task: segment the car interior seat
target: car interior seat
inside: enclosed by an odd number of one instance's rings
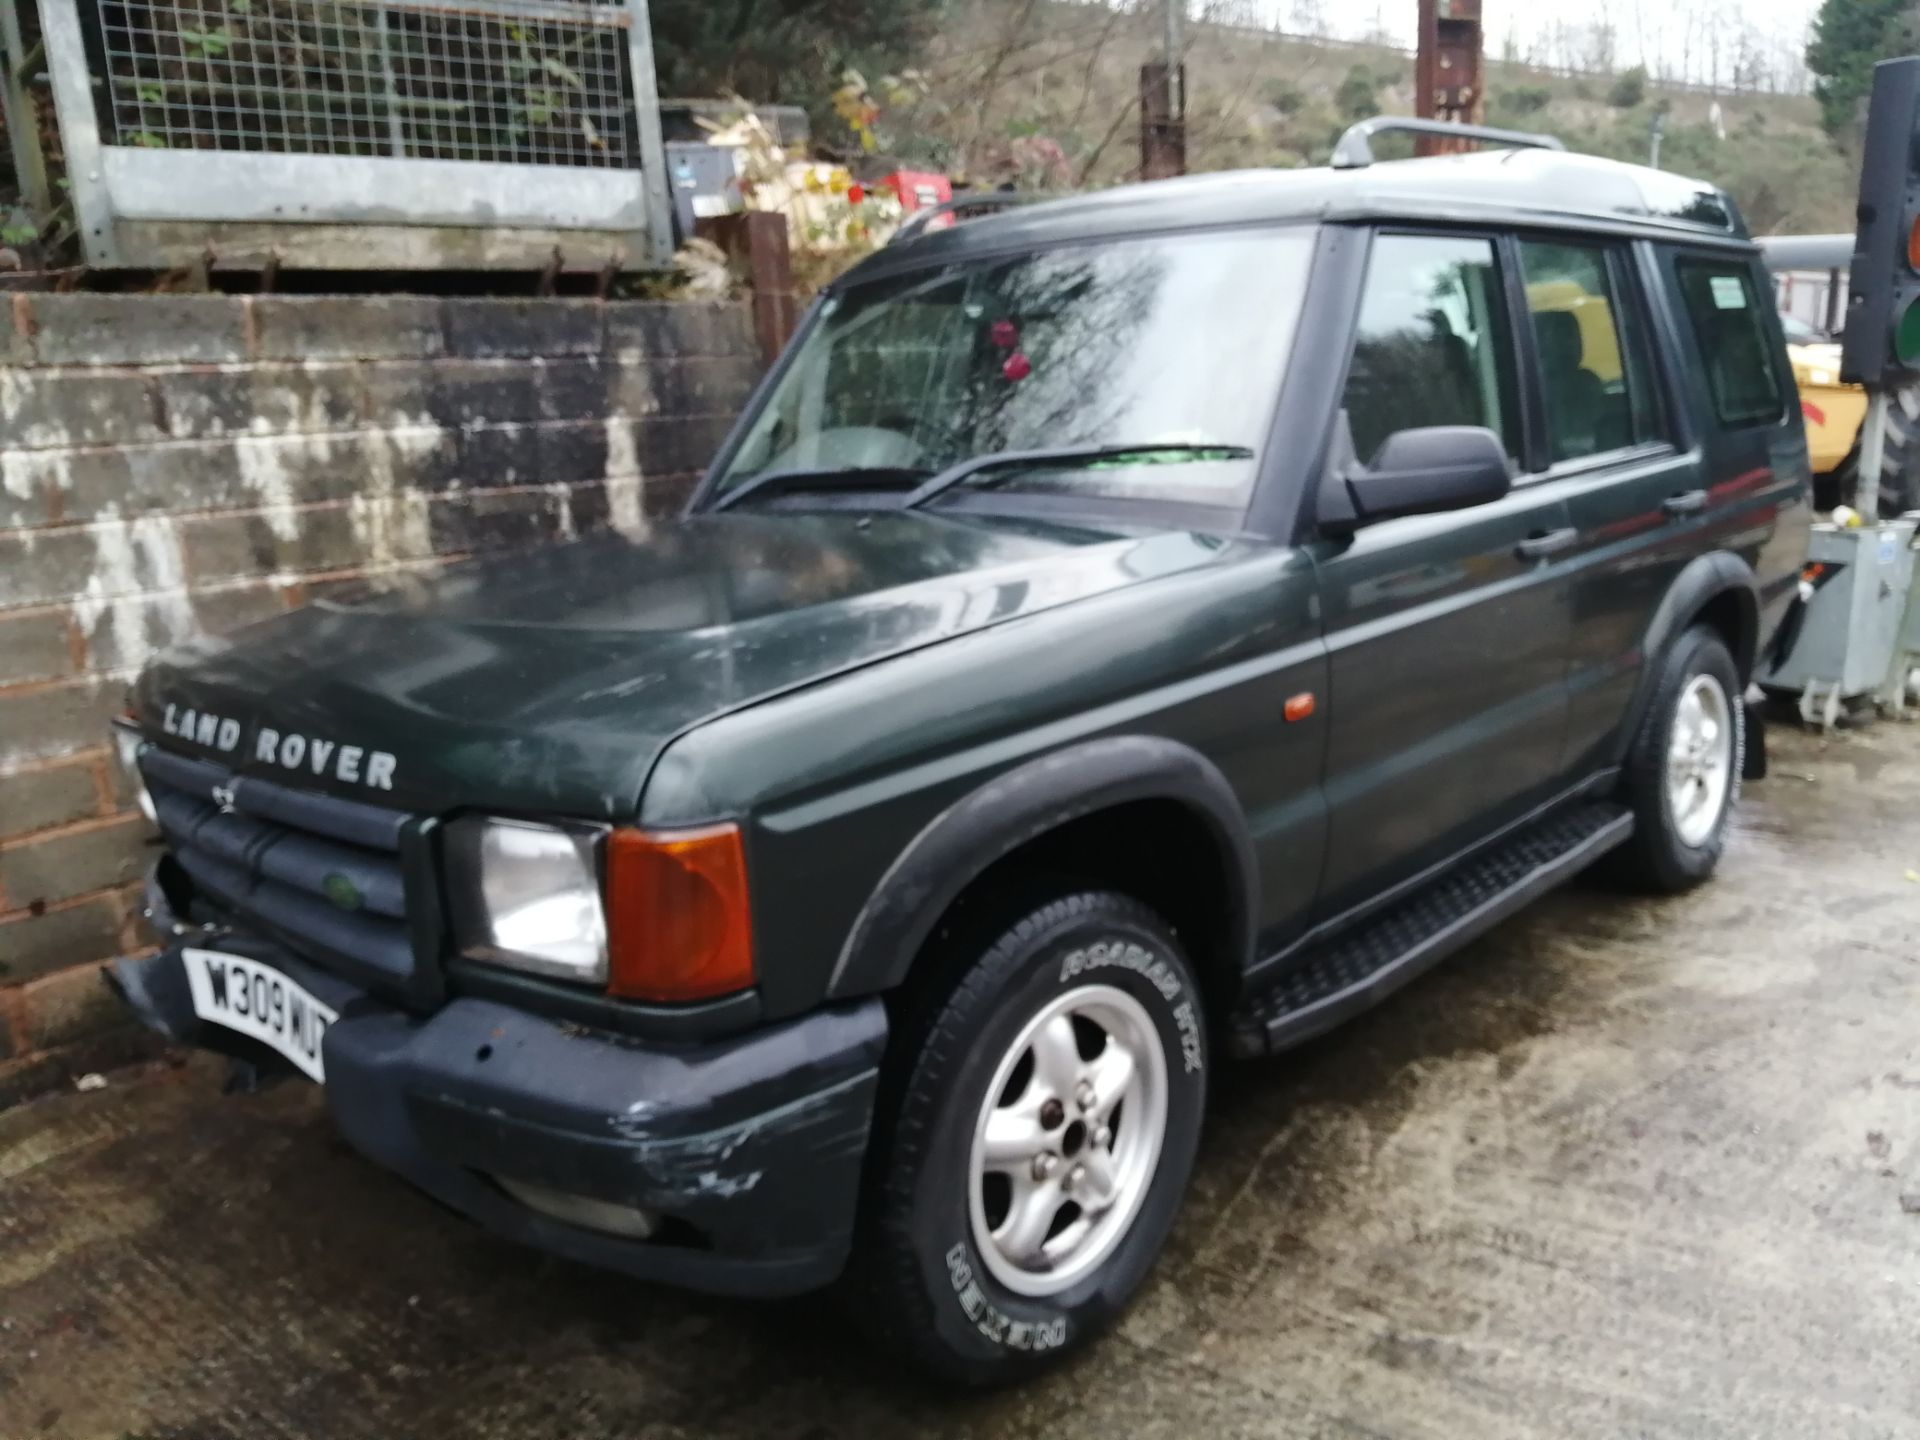
[[[1532,317],[1540,359],[1554,461],[1603,452],[1626,444],[1631,431],[1625,396],[1609,394],[1602,380],[1583,364],[1584,345],[1578,317],[1566,310],[1535,310]]]

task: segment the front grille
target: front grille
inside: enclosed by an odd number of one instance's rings
[[[176,862],[200,892],[316,964],[379,989],[403,994],[415,990],[415,956],[409,928],[402,846],[410,816],[406,813],[287,787],[235,773],[213,763],[172,754],[148,744],[138,762],[154,804],[161,831]]]

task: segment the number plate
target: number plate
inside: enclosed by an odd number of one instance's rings
[[[279,971],[248,958],[210,950],[186,948],[182,951],[196,1012],[202,1019],[259,1040],[280,1053],[315,1081],[324,1083],[322,1041],[326,1028],[337,1020],[338,1014]]]

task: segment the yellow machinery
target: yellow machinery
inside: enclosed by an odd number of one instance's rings
[[[1840,346],[1803,321],[1785,313],[1781,315],[1822,509],[1850,497],[1857,465],[1857,445],[1868,402],[1864,388],[1839,381]],[[1611,388],[1621,379],[1621,359],[1609,303],[1572,279],[1534,281],[1526,287],[1531,311],[1566,311],[1575,316],[1582,336],[1582,366]],[[1827,241],[1831,237],[1790,237]],[[1833,237],[1849,245],[1852,237]]]
[[[1867,395],[1862,387],[1840,382],[1840,344],[1823,338],[1791,316],[1783,316],[1788,352],[1799,394],[1814,474],[1826,475],[1840,470],[1853,451],[1867,407]]]
[[[1797,287],[1811,288],[1821,302],[1823,329],[1783,311],[1781,319],[1804,417],[1818,506],[1824,510],[1854,497],[1859,461],[1861,427],[1868,409],[1865,389],[1840,382],[1840,345],[1826,336],[1836,334],[1844,312],[1845,282],[1855,240],[1852,234],[1762,237],[1759,242],[1766,262],[1780,286],[1783,307]],[[1899,391],[1891,395],[1884,440],[1879,509],[1882,514],[1897,516],[1920,503],[1920,394]]]
[[[1564,311],[1574,314],[1582,339],[1581,366],[1595,375],[1608,387],[1618,385],[1622,372],[1616,332],[1609,303],[1605,297],[1591,294],[1578,281],[1562,279],[1531,282],[1527,286],[1528,305],[1531,312]]]

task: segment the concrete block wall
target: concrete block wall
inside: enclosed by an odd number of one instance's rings
[[[137,669],[160,647],[292,607],[357,579],[433,567],[484,548],[537,544],[605,526],[635,533],[680,504],[763,367],[748,311],[740,305],[372,298],[59,296],[15,294],[0,307],[0,1069],[97,1034],[117,1020],[96,975],[100,960],[145,944],[135,912],[151,837],[115,764],[106,726]]]

